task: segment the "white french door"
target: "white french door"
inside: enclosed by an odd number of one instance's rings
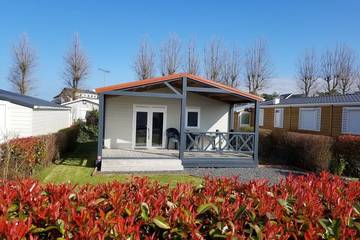
[[[166,118],[166,106],[150,105],[134,105],[134,121],[133,140],[133,144],[134,148],[161,148],[165,146],[165,142]]]

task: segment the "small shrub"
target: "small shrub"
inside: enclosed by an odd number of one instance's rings
[[[347,163],[344,159],[339,159],[333,158],[330,163],[330,171],[334,174],[338,175],[339,176],[343,175],[343,173],[346,167]]]
[[[76,187],[70,184],[53,185],[49,184],[45,185],[33,180],[12,181],[0,180],[0,239],[197,239],[356,239],[360,239],[360,209],[360,182],[346,181],[327,173],[323,173],[319,176],[312,175],[295,177],[291,175],[276,185],[270,185],[263,180],[240,183],[237,178],[206,179],[203,185],[198,187],[190,184],[178,184],[176,188],[171,189],[156,182],[151,182],[146,178],[133,178],[130,182],[122,183],[117,182]]]
[[[360,136],[347,135],[343,135],[338,137],[337,138],[334,144],[333,149],[335,161],[338,163],[341,161],[345,161],[346,165],[344,171],[345,176],[360,177]]]

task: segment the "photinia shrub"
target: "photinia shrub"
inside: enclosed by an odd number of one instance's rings
[[[301,176],[289,176],[278,184],[271,185],[264,179],[241,184],[236,178],[205,179],[203,185],[179,184],[174,188],[150,181],[146,178],[135,178],[125,183],[115,182],[97,185],[76,186],[69,184],[56,185],[52,184],[43,185],[35,180],[27,179],[19,181],[0,180],[0,239],[360,239],[360,182],[346,181],[324,172],[317,176],[313,175]]]

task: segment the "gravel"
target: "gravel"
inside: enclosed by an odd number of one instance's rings
[[[206,176],[213,177],[223,177],[221,176],[228,177],[235,176],[239,177],[241,182],[247,182],[251,180],[260,179],[268,179],[270,183],[279,183],[280,179],[285,177],[291,173],[294,175],[304,174],[304,173],[296,171],[289,170],[276,168],[185,168],[185,172],[190,175],[202,177]]]

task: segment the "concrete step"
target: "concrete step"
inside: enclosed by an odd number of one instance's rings
[[[180,159],[103,159],[101,169],[102,172],[131,172],[152,171],[182,171],[183,169],[182,163]]]

